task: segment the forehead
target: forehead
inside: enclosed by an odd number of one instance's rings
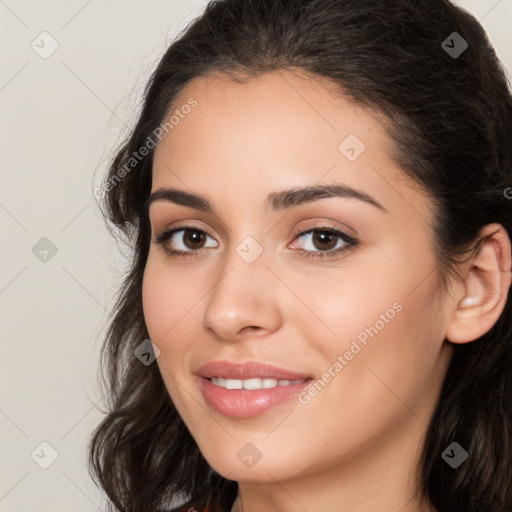
[[[153,170],[153,190],[165,186],[181,186],[205,195],[218,191],[224,195],[230,190],[247,196],[247,201],[252,201],[258,191],[267,193],[282,188],[322,182],[340,182],[358,189],[363,184],[370,195],[382,198],[378,201],[390,205],[404,198],[411,204],[419,201],[417,208],[422,208],[423,198],[414,198],[418,193],[408,186],[407,178],[390,158],[392,143],[379,121],[381,114],[360,107],[351,99],[334,88],[332,82],[298,73],[282,70],[262,75],[241,83],[221,74],[193,79],[184,89],[165,117],[173,116],[178,121],[169,132],[164,134],[155,151]],[[194,109],[182,108],[192,100],[196,102]]]
[[[201,142],[228,143],[233,147],[236,142],[245,141],[244,151],[249,151],[259,143],[268,142],[268,151],[280,144],[280,154],[284,148],[300,150],[305,140],[320,139],[328,143],[332,141],[336,150],[340,138],[347,129],[357,131],[362,139],[366,130],[376,126],[378,118],[373,112],[361,108],[347,96],[334,91],[334,83],[319,77],[311,77],[297,71],[280,70],[249,78],[243,78],[241,82],[233,80],[230,76],[218,73],[208,77],[200,77],[193,80],[183,89],[164,118],[168,119],[183,109],[190,110],[185,106],[193,97],[198,105],[189,113],[180,117],[179,125],[174,126],[166,138],[169,144],[174,139],[181,144],[192,138],[201,138]],[[376,130],[371,136],[382,138],[386,135]],[[223,133],[230,137],[222,138]]]

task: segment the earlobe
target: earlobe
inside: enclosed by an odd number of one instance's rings
[[[505,229],[499,224],[489,224],[482,229],[480,234],[487,238],[469,264],[469,270],[463,283],[462,294],[456,297],[456,305],[447,327],[446,338],[453,343],[466,343],[479,338],[488,332],[498,320],[505,307],[511,282],[511,245],[509,237]]]

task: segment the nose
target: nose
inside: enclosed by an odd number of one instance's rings
[[[251,263],[244,262],[234,251],[222,267],[222,271],[213,288],[206,298],[207,303],[203,316],[203,327],[211,331],[220,339],[227,341],[237,341],[245,336],[254,337],[279,329],[282,319],[279,306],[278,294],[276,288],[280,284],[275,276],[267,267],[263,256]]]

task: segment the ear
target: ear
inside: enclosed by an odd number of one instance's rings
[[[489,331],[497,321],[504,309],[507,299],[508,291],[511,284],[511,244],[508,234],[501,224],[494,223],[486,226],[479,233],[487,238],[476,255],[467,263],[468,267],[467,276],[458,284],[454,298],[454,309],[447,325],[446,338],[453,343],[464,343],[472,341],[480,337]]]

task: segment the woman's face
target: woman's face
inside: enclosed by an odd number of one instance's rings
[[[230,480],[262,482],[286,479],[348,469],[354,474],[363,467],[404,463],[417,446],[433,411],[452,351],[444,341],[447,319],[435,270],[431,202],[412,185],[389,157],[391,147],[378,118],[318,83],[281,70],[242,84],[217,75],[214,80],[201,78],[191,82],[170,114],[176,116],[155,150],[152,190],[175,189],[183,193],[159,198],[150,204],[152,239],[143,282],[144,313],[150,338],[161,351],[157,363],[173,402],[209,464]],[[215,368],[207,375],[202,365],[220,361],[236,364],[250,362],[273,365],[297,378],[283,379],[268,368]],[[310,379],[301,383],[260,389],[226,389],[204,377],[229,377],[228,388],[274,386],[278,380]],[[339,194],[291,194],[286,191],[337,185]],[[189,194],[207,199],[212,211],[182,202]],[[163,231],[178,230],[160,245],[154,241]],[[191,97],[198,102],[193,108],[184,107]],[[171,250],[186,251],[186,255],[170,255]]]

